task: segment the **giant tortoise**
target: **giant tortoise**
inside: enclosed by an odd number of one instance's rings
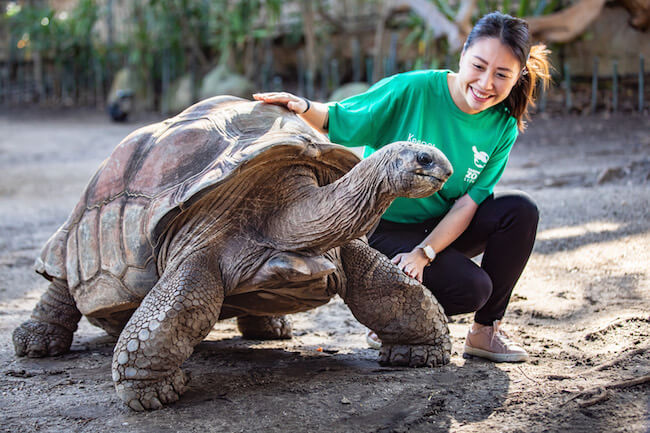
[[[364,236],[397,196],[424,197],[436,192],[451,174],[451,166],[442,153],[432,147],[405,142],[391,143],[361,162],[349,149],[332,143],[285,108],[226,96],[208,99],[163,122],[141,128],[124,139],[98,169],[69,218],[45,244],[35,269],[51,282],[28,320],[13,332],[16,354],[36,357],[66,353],[81,316],[119,338],[113,352],[112,375],[118,396],[134,410],[153,409],[177,400],[186,387],[187,377],[179,368],[219,319],[236,317],[244,338],[289,338],[291,330],[283,315],[308,310],[326,303],[338,293],[359,321],[375,331],[383,342],[379,362],[390,365],[430,366],[448,363],[451,347],[445,315],[437,301],[421,284],[402,273],[386,257],[369,247]]]

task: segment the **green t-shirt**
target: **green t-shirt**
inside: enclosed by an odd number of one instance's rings
[[[467,193],[478,205],[492,193],[505,168],[511,148],[518,134],[517,123],[502,103],[481,112],[471,115],[460,110],[452,100],[447,81],[448,70],[427,70],[399,74],[383,79],[365,92],[329,106],[329,136],[331,141],[346,146],[366,146],[364,157],[385,145],[397,141],[408,141],[434,146],[443,152],[453,166],[454,173],[439,192],[426,198],[397,198],[382,217],[390,221],[405,223],[419,222],[446,214],[457,199]]]

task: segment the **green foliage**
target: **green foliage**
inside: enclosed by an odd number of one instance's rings
[[[517,16],[522,17],[531,15],[530,14],[530,4],[529,0],[520,0],[519,7],[517,14]]]
[[[476,19],[486,14],[494,11],[498,11],[520,17],[529,16],[536,16],[545,15],[556,11],[562,0],[486,0],[477,2],[477,12],[474,17]],[[439,10],[450,10],[449,4],[458,2],[451,2],[447,0],[430,0],[439,5]],[[454,17],[448,13],[444,13],[449,17]]]
[[[270,33],[269,26],[273,21],[261,25],[258,21],[261,11],[267,11],[273,18],[277,18],[284,2],[280,0],[244,0],[235,2],[224,0],[213,1],[201,0],[151,0],[147,3],[134,2],[134,15],[138,18],[136,31],[133,36],[134,42],[145,40],[156,42],[149,49],[155,51],[163,49],[177,61],[183,64],[187,62],[187,53],[197,49],[207,56],[225,53],[238,52],[243,50],[245,43],[252,39],[262,39],[268,37]]]
[[[243,59],[246,44],[256,40],[268,38],[271,33],[270,27],[279,15],[284,2],[280,0],[245,0],[239,1],[217,0],[150,0],[146,2],[133,2],[134,31],[129,37],[129,64],[138,71],[141,82],[161,82],[163,68],[169,68],[170,72],[168,79],[173,79],[192,69],[204,73],[212,66],[215,59],[221,64],[230,58]],[[264,11],[271,19],[260,23],[260,15]]]
[[[436,6],[438,10],[446,16],[449,20],[453,20],[456,14],[456,11],[451,7],[450,3],[452,3],[447,0],[433,0],[433,2]],[[483,2],[479,2],[479,4],[485,3]]]
[[[129,8],[128,34],[121,34],[117,42],[101,40],[94,33],[97,23],[106,24],[109,12],[106,7],[100,7],[97,0],[79,0],[76,8],[68,13],[57,13],[49,7],[43,5],[47,2],[27,2],[22,6],[12,1],[0,13],[0,32],[4,31],[10,38],[13,55],[28,57],[37,52],[44,59],[53,60],[61,69],[82,71],[89,69],[102,72],[102,80],[111,81],[104,71],[114,73],[123,66],[129,66],[140,83],[146,83],[146,94],[151,95],[163,88],[176,78],[190,71],[202,75],[219,62],[242,72],[244,58],[251,58],[251,47],[274,36],[278,19],[287,4],[299,5],[301,0],[146,0],[125,2]],[[436,39],[420,17],[411,13],[407,19],[396,20],[398,28],[409,30],[403,44],[413,47],[416,54],[414,68],[446,65],[450,62],[446,40]],[[561,0],[487,0],[478,2],[474,20],[486,13],[495,10],[520,16],[548,14],[557,10]],[[454,20],[461,2],[456,0],[429,0],[450,20]],[[284,37],[288,43],[299,43],[304,35],[300,17],[288,20],[292,27]],[[327,41],[334,27],[326,23],[318,23],[317,30],[320,41]],[[326,0],[315,0],[322,8],[328,6]],[[299,8],[294,8],[299,16]]]
[[[55,14],[55,11],[48,7],[16,6],[9,7],[5,13],[5,17],[12,40],[18,41],[14,49],[31,51],[35,50],[55,56],[64,55],[72,55],[84,50],[88,50],[92,47],[91,31],[97,19],[98,9],[94,0],[81,0],[78,5],[70,14],[64,13]]]

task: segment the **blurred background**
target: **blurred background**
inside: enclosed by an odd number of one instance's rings
[[[535,41],[545,43],[553,50],[554,85],[539,98],[538,111],[580,113],[626,111],[647,112],[649,95],[645,60],[650,57],[650,0],[415,0],[407,1],[373,0],[142,0],[28,0],[20,1],[0,1],[0,110],[10,110],[25,106],[109,108],[113,120],[125,120],[130,112],[151,112],[172,115],[201,99],[222,93],[248,97],[256,91],[286,90],[321,101],[339,100],[364,90],[382,77],[408,70],[428,68],[456,68],[462,44],[473,23],[485,13],[496,10],[528,19]]]

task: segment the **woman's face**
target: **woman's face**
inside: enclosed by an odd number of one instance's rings
[[[519,78],[522,66],[509,47],[503,44],[496,38],[489,37],[477,40],[461,54],[459,70],[452,94],[454,101],[461,110],[469,114],[475,114],[499,103],[507,97]]]

